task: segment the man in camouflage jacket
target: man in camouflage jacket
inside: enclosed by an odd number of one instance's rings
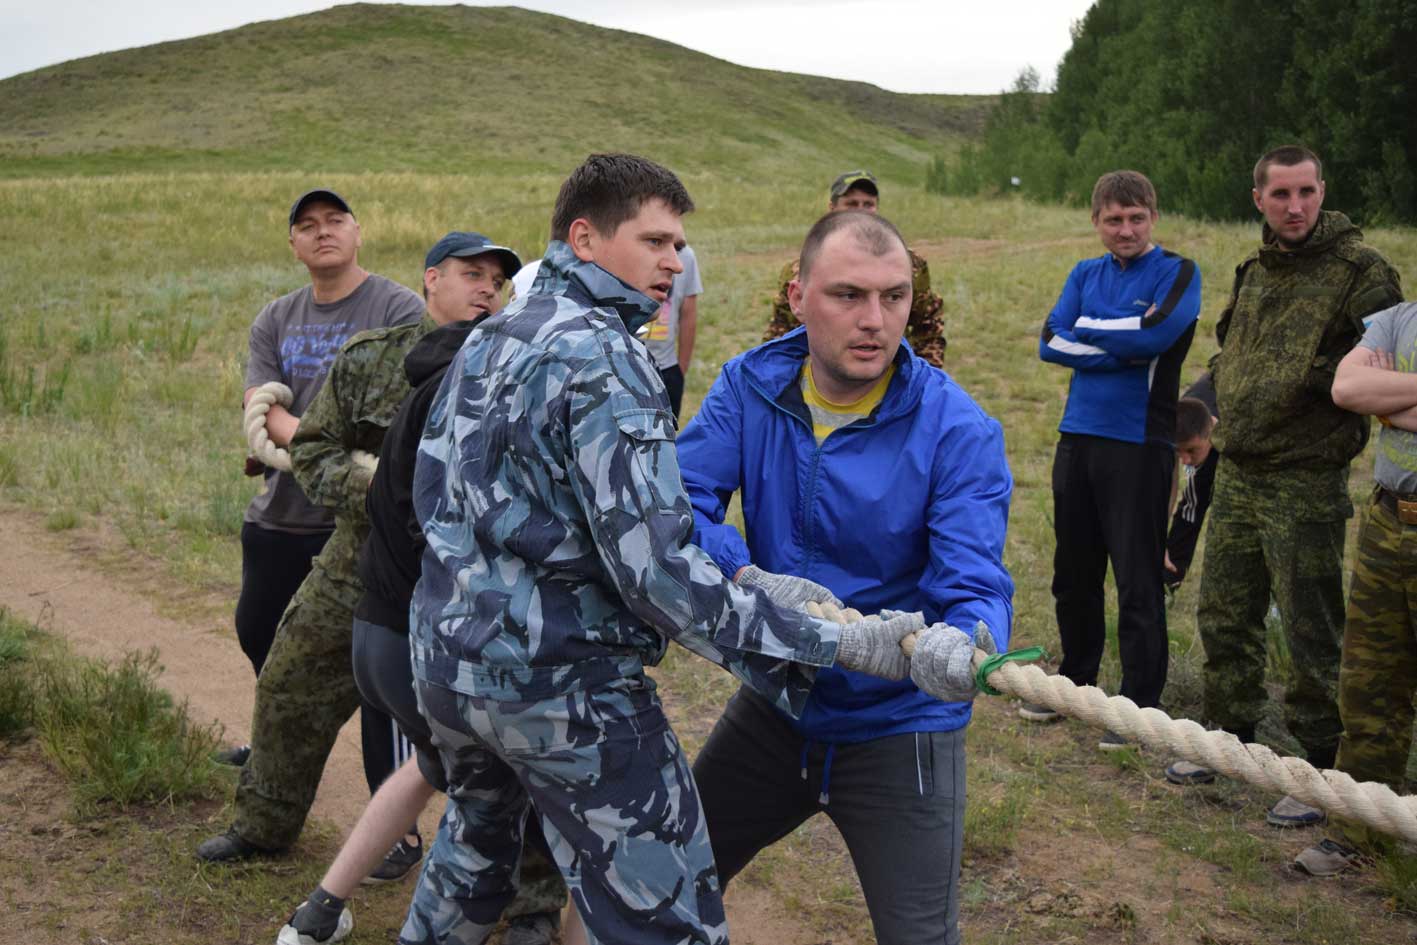
[[[1255,167],[1254,201],[1265,218],[1261,247],[1237,267],[1233,291],[1215,329],[1222,349],[1212,363],[1220,420],[1212,435],[1220,453],[1201,587],[1197,622],[1205,649],[1204,708],[1207,721],[1251,742],[1265,703],[1266,615],[1273,597],[1292,655],[1292,674],[1284,694],[1286,722],[1312,765],[1332,767],[1342,726],[1335,698],[1343,621],[1342,561],[1347,518],[1353,513],[1348,491],[1348,465],[1368,441],[1368,420],[1334,405],[1330,392],[1337,365],[1362,335],[1364,318],[1401,300],[1399,276],[1343,213],[1322,210],[1323,188],[1320,160],[1306,149],[1291,146],[1268,152]],[[1271,825],[1296,826],[1318,822],[1323,814],[1286,797],[1267,815]],[[1166,771],[1179,784],[1213,779],[1211,771],[1179,761]]]
[[[402,368],[403,357],[416,342],[439,324],[486,315],[501,305],[499,292],[440,292],[434,282],[427,311],[419,322],[358,333],[342,346],[323,387],[301,419],[290,446],[294,478],[313,503],[334,509],[336,528],[283,615],[258,683],[252,722],[251,753],[243,767],[236,792],[234,825],[225,833],[209,839],[197,849],[204,860],[233,860],[289,848],[301,831],[338,732],[361,702],[351,669],[351,629],[354,609],[363,591],[357,572],[357,553],[368,532],[365,498],[373,473],[373,462],[389,423],[410,389]],[[490,266],[500,263],[496,288],[517,269],[516,255],[479,237]],[[478,257],[444,256],[425,268],[444,267],[448,287]],[[368,723],[389,732],[388,716]],[[371,792],[383,777],[370,776]],[[392,756],[383,767],[392,772]]]
[[[1417,304],[1405,303],[1381,311],[1371,318],[1361,342],[1339,364],[1332,390],[1333,401],[1358,414],[1378,416],[1381,422],[1374,472],[1375,484],[1359,531],[1343,640],[1338,702],[1344,727],[1335,766],[1358,782],[1379,782],[1403,793],[1413,734],[1414,696],[1417,692],[1417,582],[1411,563],[1417,559]],[[1331,875],[1356,865],[1363,853],[1391,852],[1394,841],[1356,822],[1334,816],[1330,836],[1302,852],[1295,860],[1296,867],[1313,875]]]
[[[912,268],[912,300],[905,338],[914,352],[933,366],[942,368],[947,343],[944,332],[941,297],[931,290],[928,266],[924,259],[907,248]],[[829,212],[841,210],[861,210],[874,213],[878,212],[879,190],[875,177],[864,170],[844,173],[834,181],[829,194]],[[761,340],[769,341],[799,327],[800,323],[792,311],[788,298],[788,286],[799,276],[799,260],[795,258],[785,265],[779,276],[780,288],[772,304],[772,316]]]
[[[875,624],[830,624],[791,607],[835,598],[810,581],[743,568],[733,583],[690,538],[694,521],[674,450],[674,425],[663,382],[635,333],[667,297],[684,240],[681,218],[694,205],[676,176],[632,155],[593,155],[566,180],[557,201],[547,253],[529,294],[483,324],[456,356],[429,414],[415,474],[414,507],[428,544],[411,610],[410,639],[417,693],[449,776],[449,806],[399,938],[402,943],[484,942],[515,887],[515,868],[530,800],[593,941],[714,944],[728,939],[719,887],[692,773],[643,669],[660,662],[669,639],[724,667],[787,712],[801,712],[817,668],[835,663],[901,679],[909,670],[898,641],[924,622],[915,614]]]

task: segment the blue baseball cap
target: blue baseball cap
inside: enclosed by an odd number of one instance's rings
[[[506,278],[510,279],[522,266],[521,260],[515,252],[509,248],[492,243],[489,238],[479,233],[468,231],[453,231],[441,238],[429,251],[425,259],[425,269],[436,266],[449,257],[465,258],[486,254],[496,254],[501,264]]]
[[[343,212],[355,216],[349,205],[338,193],[328,189],[314,189],[304,193],[293,203],[289,213],[288,222],[288,227],[293,227],[300,212],[308,204],[315,201],[325,202],[334,205]]]

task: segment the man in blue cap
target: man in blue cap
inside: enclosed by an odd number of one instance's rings
[[[410,388],[403,371],[403,357],[416,342],[438,326],[491,314],[501,308],[504,283],[521,265],[515,253],[477,233],[453,231],[437,243],[425,258],[424,287],[428,310],[419,322],[362,332],[345,343],[330,368],[327,381],[302,416],[289,444],[294,478],[310,501],[333,510],[336,528],[284,614],[259,679],[252,723],[252,746],[238,784],[233,827],[200,845],[196,854],[207,861],[227,861],[288,849],[300,832],[339,729],[361,703],[351,668],[351,629],[354,610],[363,590],[357,574],[357,552],[369,530],[365,499],[384,432]],[[372,876],[387,880],[401,878],[422,856],[415,825]],[[392,745],[386,741],[375,757],[366,757],[366,773],[373,789],[394,769]],[[389,717],[366,705],[366,726],[391,733]]]
[[[271,405],[260,428],[276,447],[287,447],[301,416],[320,388],[340,346],[359,331],[417,322],[425,307],[415,291],[360,267],[357,256],[363,240],[360,226],[347,200],[332,190],[316,188],[299,195],[288,213],[288,241],[294,257],[308,269],[310,283],[269,302],[251,325],[244,383],[246,402],[264,385],[275,381],[291,390],[292,403]],[[252,456],[247,462],[247,475],[264,475],[264,487],[247,507],[241,532],[242,578],[235,614],[236,636],[259,677],[282,615],[335,526],[332,512],[309,501],[290,472],[268,467]],[[240,767],[249,755],[249,746],[243,745],[220,752],[217,760]]]

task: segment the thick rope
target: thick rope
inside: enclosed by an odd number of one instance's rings
[[[288,472],[292,469],[288,450],[277,446],[270,441],[266,428],[267,415],[272,405],[277,404],[287,408],[293,403],[293,394],[289,387],[278,382],[268,382],[259,387],[248,399],[243,422],[244,433],[252,453],[260,462],[269,467]]]
[[[1193,720],[1173,719],[1157,708],[1140,708],[1123,696],[1109,696],[1094,686],[1079,686],[1061,675],[1047,675],[1039,666],[1010,662],[998,666],[989,676],[989,683],[1003,694],[1044,705],[1057,712],[1114,731],[1155,749],[1162,749],[1227,776],[1273,791],[1408,841],[1417,842],[1417,796],[1398,796],[1390,787],[1376,782],[1358,782],[1341,771],[1317,769],[1301,758],[1279,756],[1263,745],[1243,743],[1231,733],[1207,730]],[[859,612],[822,605],[808,605],[809,612],[840,623],[862,618]],[[976,671],[990,655],[976,648],[972,661]],[[914,633],[901,642],[908,656],[914,648]]]

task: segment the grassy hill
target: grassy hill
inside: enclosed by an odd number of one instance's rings
[[[897,94],[863,83],[741,67],[660,40],[516,8],[420,7],[358,4],[200,37],[79,59],[0,81],[0,175],[11,177],[146,170],[468,171],[524,172],[563,171],[591,150],[628,150],[654,157],[684,172],[710,168],[748,180],[784,171],[818,178],[849,165],[867,165],[882,175],[920,181],[923,162],[977,128],[993,97]]]

